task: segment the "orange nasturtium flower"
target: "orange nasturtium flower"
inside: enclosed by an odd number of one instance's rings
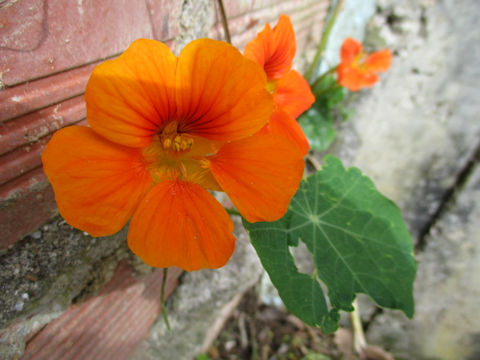
[[[148,264],[157,267],[177,266],[189,271],[204,268],[218,268],[226,263],[234,250],[233,224],[228,214],[208,190],[225,191],[242,215],[250,222],[278,220],[284,213],[299,184],[304,168],[302,156],[294,143],[278,135],[258,133],[269,120],[273,106],[272,96],[265,90],[266,78],[262,69],[228,44],[208,39],[195,40],[185,47],[177,59],[162,42],[141,39],[136,41],[117,59],[107,61],[95,68],[88,83],[85,95],[89,127],[72,126],[56,131],[42,156],[45,171],[54,189],[59,211],[68,223],[95,236],[104,236],[117,232],[131,219],[128,235],[129,248]]]
[[[370,87],[378,81],[378,77],[375,73],[383,72],[389,69],[392,59],[391,51],[387,49],[375,52],[371,54],[367,54],[362,51],[362,44],[351,38],[347,38],[343,42],[340,53],[340,57],[341,61],[337,68],[337,80],[340,85],[347,88],[352,91],[357,91],[365,87]]]
[[[278,23],[272,30],[268,23],[257,37],[247,44],[244,51],[246,57],[253,60],[263,67],[268,79],[267,88],[274,96],[275,108],[270,122],[264,131],[283,135],[295,141],[300,150],[304,155],[308,152],[309,144],[301,128],[295,119],[312,105],[315,99],[306,80],[297,71],[292,69],[292,65],[296,50],[296,43],[294,30],[290,18],[286,15],[282,15],[279,19]]]

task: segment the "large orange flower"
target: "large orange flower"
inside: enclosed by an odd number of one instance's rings
[[[263,67],[268,79],[267,88],[273,95],[276,106],[270,122],[263,132],[281,134],[288,137],[296,143],[303,155],[308,152],[309,144],[301,128],[295,119],[312,105],[315,99],[307,82],[298,72],[292,69],[292,65],[296,50],[296,43],[294,30],[290,18],[286,15],[282,15],[273,30],[268,23],[257,37],[247,44],[244,51],[246,57],[253,60]]]
[[[378,81],[377,73],[387,71],[391,64],[392,58],[390,50],[384,50],[373,53],[369,55],[363,52],[361,43],[351,38],[346,38],[341,47],[340,55],[341,61],[337,68],[337,80],[340,85],[345,87],[352,91],[357,91],[365,87],[370,87]]]
[[[45,171],[54,189],[59,211],[68,223],[95,236],[104,236],[117,232],[131,219],[128,237],[129,248],[149,265],[160,267],[177,266],[189,271],[223,266],[234,250],[233,224],[229,216],[208,190],[225,191],[247,221],[273,221],[283,216],[303,174],[303,160],[294,143],[279,135],[257,133],[269,120],[273,106],[272,96],[265,90],[266,82],[265,74],[258,65],[244,57],[231,45],[208,39],[197,40],[187,45],[177,59],[163,43],[142,39],[134,42],[120,57],[97,66],[91,75],[85,94],[89,127],[73,126],[58,131],[51,140],[42,156]]]

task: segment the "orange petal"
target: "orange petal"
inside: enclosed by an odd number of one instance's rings
[[[291,69],[296,50],[296,43],[294,29],[289,17],[286,15],[281,15],[277,24],[272,31],[268,23],[265,27],[257,36],[257,37],[247,44],[244,51],[246,57],[256,62],[264,68],[268,79],[279,79]]]
[[[354,61],[355,57],[362,51],[362,44],[355,40],[351,38],[346,38],[343,43],[341,47],[340,54],[341,63],[348,64]]]
[[[268,126],[269,132],[273,134],[278,134],[287,138],[294,142],[297,146],[302,156],[305,156],[308,152],[310,146],[306,137],[302,129],[296,119],[292,116],[284,111],[280,110],[277,110],[272,113],[272,116],[270,122]]]
[[[158,129],[175,111],[174,95],[175,73],[177,59],[165,45],[160,42],[152,40],[140,39],[132,43],[128,49],[116,59],[107,61],[97,66],[94,70],[87,85],[85,96],[87,107],[87,119],[93,130],[110,140],[125,145],[135,147],[146,147],[151,141],[153,136]]]
[[[379,51],[373,53],[368,56],[365,62],[365,66],[370,70],[376,72],[383,72],[389,69],[392,61],[392,55],[389,49],[385,50]]]
[[[130,249],[149,265],[156,267],[165,267],[176,266],[188,271],[198,270],[204,268],[217,268],[222,266],[228,261],[234,249],[235,239],[233,235],[233,225],[230,218],[219,202],[208,192],[196,184],[180,181],[165,181],[158,184],[149,192],[136,211],[131,221],[128,237],[128,242]]]
[[[120,230],[130,218],[141,199],[151,186],[151,177],[145,168],[140,150],[122,146],[112,143],[98,135],[91,128],[79,126],[70,126],[56,132],[48,144],[42,156],[44,170],[53,187],[58,207],[60,213],[70,225],[88,232],[94,236],[103,236],[112,234]]]
[[[298,188],[304,170],[304,160],[296,145],[287,139],[279,135],[271,134],[258,134],[243,140],[226,144],[219,151],[210,161],[210,168],[217,181],[227,194],[243,216],[250,222],[263,221],[274,221],[282,217],[286,211],[291,198]]]
[[[234,47],[223,42],[207,39],[200,39],[192,42],[186,46],[180,55],[178,62],[177,75],[177,98],[179,125],[180,131],[214,140],[224,141],[237,140],[255,133],[268,122],[273,106],[272,96],[265,90],[266,81],[265,74],[259,66],[243,57]]]
[[[291,70],[278,81],[276,90],[274,94],[274,102],[278,105],[285,111],[295,118],[297,117],[310,107],[314,103],[315,99],[309,85],[303,77],[296,70]]]
[[[340,64],[337,68],[337,82],[341,85],[352,91],[357,91],[365,87],[370,87],[378,81],[378,76],[374,72],[370,71],[365,71],[355,67],[347,66]]]

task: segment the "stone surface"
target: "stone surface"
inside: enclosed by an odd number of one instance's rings
[[[168,330],[163,319],[159,319],[153,327],[149,338],[145,343],[140,352],[132,358],[147,360],[193,359],[200,352],[206,350],[208,343],[208,339],[216,338],[210,331],[220,330],[218,321],[224,322],[230,312],[224,310],[231,308],[231,302],[235,303],[236,297],[257,282],[261,271],[261,265],[245,231],[238,217],[234,221],[236,226],[235,235],[237,239],[234,255],[223,268],[215,270],[204,270],[188,273],[183,276],[181,285],[177,288],[167,304],[168,313],[171,330]]]
[[[475,24],[480,13],[480,3],[473,0],[458,3],[452,0],[411,2],[382,1],[382,12],[374,19],[372,32],[378,32],[385,42],[378,47],[391,47],[395,54],[391,68],[372,89],[355,95],[357,99],[352,120],[343,125],[340,137],[333,150],[348,165],[357,166],[373,180],[380,191],[399,205],[415,239],[424,230],[447,192],[455,183],[458,174],[468,161],[476,149],[480,135],[478,82],[480,78],[480,69],[477,65],[480,54],[480,32]]]
[[[417,281],[415,285],[416,315],[412,322],[389,312],[379,315],[369,328],[368,336],[371,341],[387,346],[401,359],[440,359],[447,360],[478,359],[480,355],[480,315],[478,311],[478,299],[480,299],[480,246],[480,169],[478,165],[466,185],[455,198],[429,234],[424,252],[418,257],[419,265]]]
[[[215,12],[214,2],[206,0],[198,0],[194,1],[188,0],[183,1],[181,12],[179,18],[179,33],[175,40],[172,50],[177,56],[185,46],[185,45],[194,40],[199,38],[206,37],[215,20],[214,16]]]
[[[477,359],[480,355],[478,347],[479,321],[476,308],[479,296],[478,267],[479,229],[479,171],[477,167],[464,189],[457,189],[455,200],[436,218],[441,205],[457,185],[459,177],[466,165],[479,162],[473,158],[479,146],[480,126],[478,115],[480,108],[478,84],[480,80],[480,30],[477,25],[480,3],[473,0],[458,2],[451,0],[398,1],[381,0],[367,37],[367,47],[378,49],[389,46],[395,54],[392,67],[373,88],[354,95],[354,114],[349,122],[342,124],[339,139],[332,149],[347,165],[357,166],[373,180],[380,191],[399,205],[416,242],[420,243],[418,256],[419,264],[418,277],[415,284],[416,314],[412,322],[398,312],[386,311],[375,317],[368,329],[368,339],[392,352],[399,359]],[[423,235],[433,222],[434,226],[428,236]]]

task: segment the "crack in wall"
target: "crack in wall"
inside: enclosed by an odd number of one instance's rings
[[[444,193],[437,208],[428,221],[419,232],[418,236],[418,240],[415,247],[415,252],[417,253],[422,252],[427,244],[427,238],[430,231],[448,207],[452,200],[454,200],[457,193],[464,185],[468,179],[470,174],[474,171],[475,167],[480,161],[480,142],[472,154],[472,155],[466,162],[463,168],[458,172],[453,186]]]

